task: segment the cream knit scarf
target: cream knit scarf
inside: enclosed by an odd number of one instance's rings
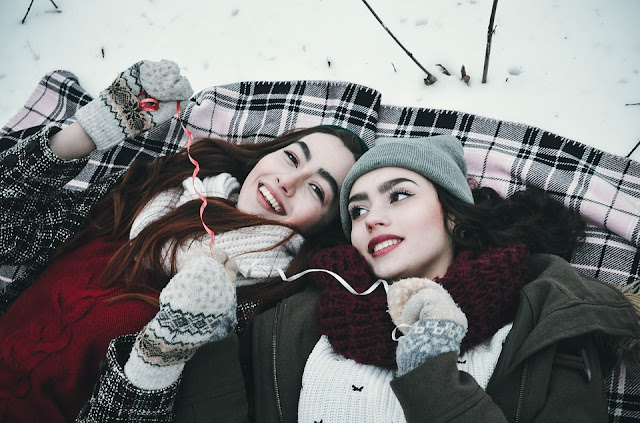
[[[237,286],[249,285],[278,275],[277,270],[286,268],[298,251],[305,239],[295,232],[289,228],[278,225],[262,225],[260,226],[243,228],[222,233],[216,233],[214,246],[223,249],[237,262],[239,269]],[[204,178],[186,179],[180,187],[162,192],[148,203],[134,221],[130,233],[130,240],[138,235],[147,225],[187,202],[199,198],[197,193],[210,197],[220,197],[236,202],[240,185],[234,177],[227,173],[222,173],[218,175]],[[203,236],[179,247],[177,251],[178,256],[183,254],[196,243],[209,247],[209,237]],[[170,266],[168,253],[172,246],[172,242],[164,246],[165,268],[169,272]],[[291,236],[284,244],[272,248],[272,246]]]

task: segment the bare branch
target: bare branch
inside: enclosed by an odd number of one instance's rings
[[[424,67],[421,63],[416,60],[412,53],[407,50],[387,27],[371,7],[366,0],[362,0],[363,2],[373,15],[376,19],[389,34],[393,39],[403,50],[421,70],[427,74],[427,78],[425,78],[425,84],[430,85],[436,82],[437,78],[432,74],[428,71]]]
[[[21,22],[21,24],[24,24],[28,15],[33,4],[34,0],[31,0],[26,13]],[[50,0],[50,1],[56,9],[59,9],[55,2],[52,0]]]
[[[630,157],[640,145],[640,140],[636,145],[630,152],[626,157],[629,158],[630,158]]]
[[[436,66],[439,66],[444,74],[450,76],[450,72],[441,64],[436,64]]]
[[[484,68],[483,70],[482,83],[486,83],[488,70],[491,45],[492,37],[495,31],[494,23],[498,0],[494,0],[493,3],[488,30],[486,51],[485,54]]]
[[[21,22],[21,24],[24,24],[33,4],[34,0],[31,0],[30,4],[29,5],[26,13]]]

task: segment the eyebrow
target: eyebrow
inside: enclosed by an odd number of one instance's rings
[[[330,187],[333,193],[333,197],[336,198],[338,197],[338,186],[337,182],[329,172],[323,168],[318,169],[318,173],[322,178],[326,180]]]
[[[302,150],[305,157],[307,161],[310,161],[312,157],[311,152],[308,146],[305,142],[301,141],[296,141],[296,144],[298,144]]]
[[[410,182],[414,184],[415,184],[415,182],[407,178],[396,178],[385,182],[379,186],[378,191],[382,194],[392,189],[394,186],[404,182]]]
[[[333,197],[337,198],[339,194],[339,190],[337,182],[333,176],[324,168],[320,168],[317,173],[321,177],[326,180],[330,187],[333,193]],[[299,140],[294,143],[299,145],[307,162],[311,160],[312,158],[311,150],[305,142]]]
[[[415,182],[407,178],[396,178],[385,182],[378,187],[378,192],[382,194],[391,190],[394,186],[404,182],[409,182],[415,184]],[[348,201],[349,204],[353,202],[360,201],[366,201],[370,197],[365,193],[357,193],[350,197]]]

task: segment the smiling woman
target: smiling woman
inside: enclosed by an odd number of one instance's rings
[[[340,187],[346,176],[346,172],[355,161],[348,163],[354,155],[340,138],[328,132],[314,132],[302,137],[288,147],[267,155],[253,168],[244,181],[238,197],[237,209],[275,221],[292,225],[303,233],[312,233],[329,223],[337,214],[337,200]],[[348,160],[333,160],[338,157]]]
[[[2,161],[3,244],[0,253],[3,264],[20,265],[52,261],[17,297],[2,299],[11,305],[0,319],[0,333],[4,345],[0,359],[0,421],[39,421],[44,414],[50,422],[74,420],[98,379],[98,366],[112,338],[137,332],[117,370],[134,389],[163,390],[175,385],[186,363],[203,344],[243,331],[257,303],[280,297],[297,288],[295,284],[271,283],[279,268],[295,271],[305,267],[305,256],[296,259],[297,252],[310,250],[320,230],[338,223],[338,190],[348,171],[362,152],[362,141],[351,131],[329,125],[289,131],[269,141],[238,146],[222,139],[201,139],[189,151],[202,167],[197,178],[192,178],[193,168],[186,150],[151,160],[136,160],[129,168],[91,183],[85,191],[69,191],[63,186],[84,167],[92,150],[109,154],[126,140],[150,130],[174,116],[177,101],[186,100],[193,91],[175,63],[141,61],[121,73],[97,98],[76,111],[77,122],[60,130],[52,125],[23,132],[28,137],[1,154],[13,159]],[[201,218],[215,233],[215,246],[212,250],[200,217],[201,195],[206,196],[209,204]],[[17,213],[31,216],[33,227],[11,226]],[[139,94],[144,92],[158,101],[158,108],[140,107]],[[103,421],[104,416],[90,416],[91,406],[82,415],[92,421]],[[51,261],[51,245],[39,241],[53,237],[52,245],[59,245]],[[259,282],[262,289],[250,289]]]

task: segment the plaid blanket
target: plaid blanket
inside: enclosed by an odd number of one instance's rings
[[[470,176],[475,178],[481,186],[491,186],[504,196],[529,185],[543,189],[583,216],[589,224],[586,238],[576,250],[570,263],[582,273],[613,284],[627,284],[640,276],[640,162],[616,156],[531,126],[454,111],[386,105],[381,102],[383,96],[374,89],[353,83],[329,81],[284,81],[280,82],[242,82],[209,88],[198,93],[182,106],[181,117],[195,137],[221,137],[237,143],[252,143],[265,141],[288,129],[324,124],[340,125],[358,133],[369,146],[380,136],[411,137],[450,134],[459,138],[463,143]],[[0,131],[2,135],[17,132],[48,123],[71,124],[75,110],[91,99],[73,74],[65,71],[55,71],[45,76],[25,105]],[[155,156],[174,152],[188,141],[176,116],[171,121],[104,154],[94,152],[82,172],[68,184],[68,189],[84,189],[90,183],[127,166],[138,156]],[[610,422],[640,421],[640,368],[619,365],[608,378]],[[20,142],[21,136],[5,139],[5,143]],[[1,150],[11,147],[3,144]]]

